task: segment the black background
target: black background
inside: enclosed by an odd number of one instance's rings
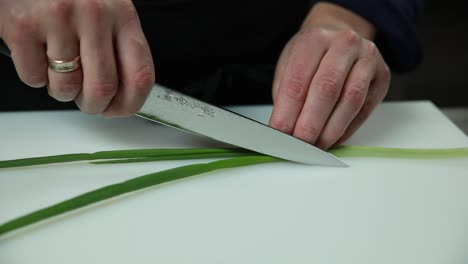
[[[270,4],[275,1],[249,1],[251,13],[243,13],[242,18],[234,11],[243,8],[238,1],[230,1],[228,5],[216,6],[220,1],[205,0],[207,5],[190,6],[190,1],[181,0],[187,13],[181,15],[177,5],[164,6],[164,2],[159,2],[159,13],[143,5],[138,7],[143,26],[152,48],[155,60],[158,82],[219,104],[254,103],[271,103],[270,94],[270,83],[275,61],[282,47],[298,26],[302,18],[297,16],[298,10],[304,10],[305,2],[297,1],[286,6]],[[424,50],[424,61],[417,70],[403,75],[394,75],[391,88],[386,100],[430,100],[440,107],[455,106],[468,106],[468,37],[466,9],[462,1],[446,1],[443,5],[438,1],[427,1],[423,14],[418,25],[418,31]],[[20,82],[9,58],[0,55],[0,111],[51,109],[75,109],[74,103],[63,103],[50,99],[45,88],[29,88]],[[195,12],[199,13],[198,20],[183,20]],[[258,11],[267,6],[271,12],[259,12],[265,16],[259,18]],[[274,34],[264,28],[268,27],[280,28]],[[200,91],[212,89],[219,92],[206,94]],[[187,30],[196,26],[199,30]],[[251,35],[245,35],[247,27]],[[167,53],[169,45],[173,53]],[[274,14],[282,13],[281,19]],[[223,29],[217,26],[224,23]],[[193,49],[198,51],[194,56]],[[211,36],[210,40],[203,36]],[[165,39],[157,37],[164,35]]]

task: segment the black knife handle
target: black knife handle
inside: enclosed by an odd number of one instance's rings
[[[0,39],[0,53],[9,57],[11,56],[11,53],[7,46],[1,38]]]

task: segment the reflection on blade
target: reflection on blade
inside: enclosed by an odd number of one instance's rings
[[[284,159],[302,163],[328,166],[347,167],[347,165],[331,154],[321,150],[310,144],[260,123],[229,111],[206,103],[172,90],[155,84],[145,104],[137,115],[144,118],[189,132],[200,135],[260,153]]]

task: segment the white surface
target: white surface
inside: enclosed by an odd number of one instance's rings
[[[350,168],[325,168],[288,163],[266,164],[211,173],[155,187],[106,202],[0,238],[0,264],[31,263],[290,263],[406,263],[443,264],[468,263],[468,159],[428,161],[361,158],[345,158]],[[212,147],[220,144],[135,118],[111,120],[74,112],[44,112],[40,113],[0,113],[0,160],[41,155],[116,149],[163,147]],[[81,193],[143,174],[197,161],[169,161],[156,163],[90,166],[86,163],[0,170],[0,223],[28,212],[44,207]],[[429,102],[383,104],[365,125],[348,143],[379,146],[433,148],[468,146],[468,138],[449,121]],[[260,120],[267,120],[270,109],[266,107],[245,107],[238,110]]]

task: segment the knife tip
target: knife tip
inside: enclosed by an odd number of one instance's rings
[[[336,158],[335,161],[330,164],[327,164],[327,166],[335,167],[346,168],[350,167],[349,165],[340,160],[341,159]]]
[[[330,155],[328,155],[321,160],[322,161],[317,162],[317,160],[311,161],[309,164],[332,167],[342,168],[346,168],[350,167],[350,166],[337,157],[333,155],[328,153]]]

